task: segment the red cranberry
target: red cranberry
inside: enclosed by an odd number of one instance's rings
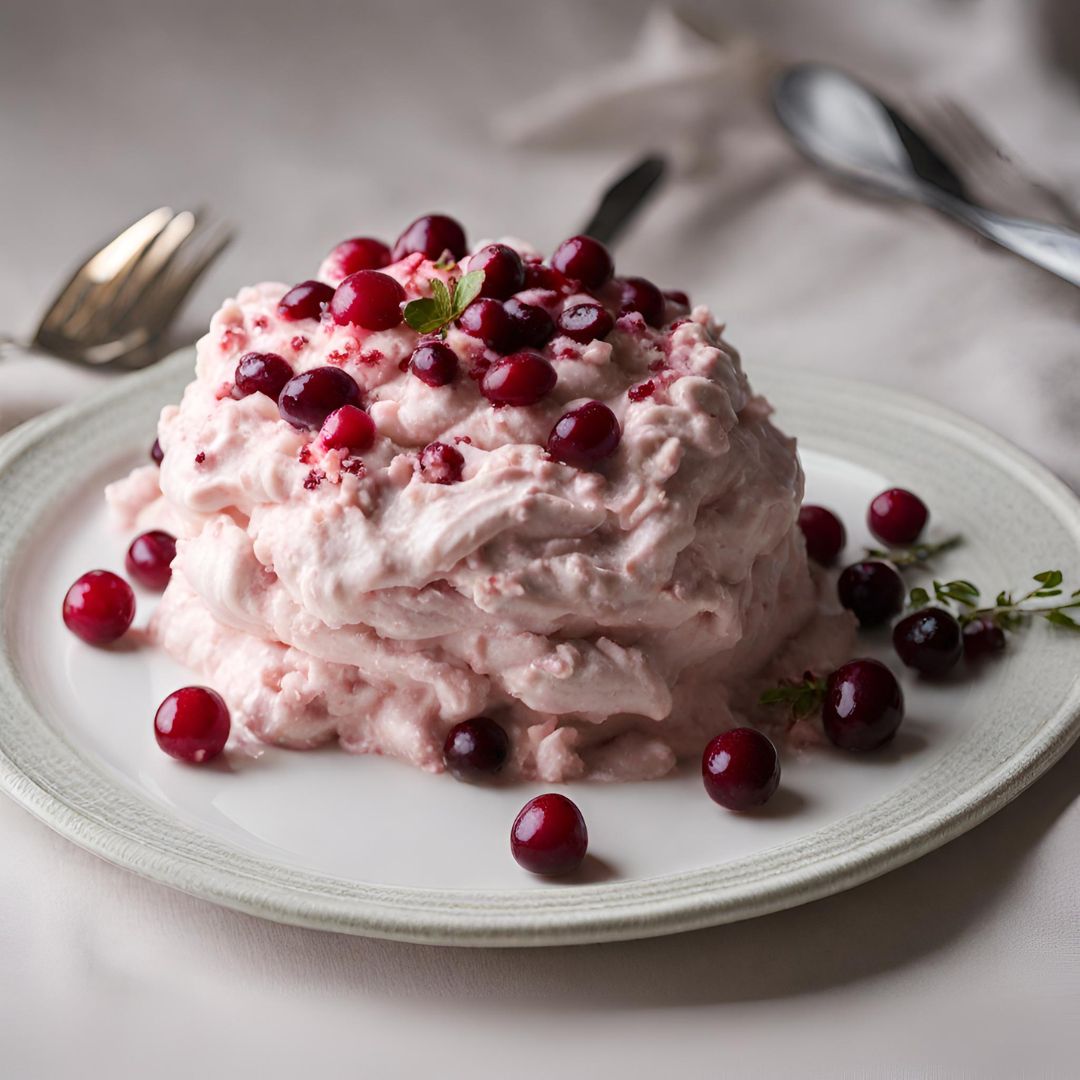
[[[155,438],[155,439],[150,450],[150,457],[155,463],[160,466],[164,458],[164,452],[160,444],[159,439]]]
[[[780,778],[780,760],[774,745],[766,736],[752,728],[744,727],[726,731],[716,736],[706,747],[702,759],[702,776],[707,793],[716,803],[732,811],[747,811],[764,804],[776,791]]]
[[[654,327],[661,327],[664,322],[664,298],[659,289],[648,280],[640,277],[629,277],[618,282],[620,307],[621,313],[636,312],[642,314],[648,324]]]
[[[331,252],[329,256],[343,275],[347,276],[362,270],[380,270],[391,262],[390,250],[387,245],[376,239],[365,237],[358,237],[345,240],[337,245]]]
[[[170,534],[161,530],[152,530],[137,536],[130,545],[125,560],[125,567],[130,576],[143,585],[152,589],[163,590],[171,578],[171,565],[176,555],[176,539]]]
[[[538,262],[527,262],[525,266],[525,277],[524,288],[529,289],[540,289],[557,292],[567,288],[569,284],[565,276],[557,270]]]
[[[524,287],[525,279],[525,270],[519,254],[507,245],[499,244],[490,244],[469,258],[468,272],[482,270],[485,274],[480,296],[502,300],[507,299]]]
[[[479,716],[458,724],[450,730],[444,744],[443,757],[447,770],[459,780],[468,781],[482,779],[496,773],[504,766],[509,754],[509,740],[505,731],[498,723],[484,716]]]
[[[915,543],[926,524],[929,514],[927,507],[917,496],[904,489],[894,488],[882,492],[871,502],[868,513],[868,524],[871,531],[882,542],[893,545],[906,545]]]
[[[893,643],[895,649],[903,664],[931,677],[941,677],[958,663],[963,651],[961,628],[957,619],[949,613],[939,608],[929,607],[912,614],[899,621],[893,629]]]
[[[558,246],[551,259],[551,266],[568,278],[578,281],[588,289],[598,289],[611,279],[614,269],[614,264],[610,253],[602,243],[590,237],[580,235],[569,238]]]
[[[206,687],[192,686],[177,690],[164,699],[156,713],[154,723],[156,739],[160,748],[172,757],[197,764],[205,763],[220,754],[226,744],[230,730],[230,718],[228,709],[220,695]]]
[[[530,352],[519,352],[501,358],[491,365],[484,374],[481,384],[481,392],[492,404],[519,406],[527,406],[538,402],[553,389],[557,381],[557,374],[551,364],[538,354]]]
[[[816,505],[803,505],[799,511],[798,523],[804,535],[808,555],[822,566],[829,566],[846,544],[846,533],[843,525],[837,516],[827,509]]]
[[[560,333],[581,344],[587,344],[595,340],[603,340],[613,329],[614,321],[609,313],[600,305],[584,303],[575,305],[563,311],[558,317],[558,328]]]
[[[500,301],[489,298],[481,298],[472,302],[458,319],[458,326],[466,333],[483,341],[486,346],[498,352],[505,353],[511,352],[521,344],[519,336],[520,328],[517,322]]]
[[[355,405],[344,405],[329,414],[321,426],[319,439],[326,448],[362,452],[371,448],[375,441],[376,431],[374,422],[369,414]]]
[[[422,253],[427,259],[437,260],[448,251],[458,261],[466,254],[467,246],[464,231],[458,221],[443,215],[426,215],[413,221],[398,238],[393,247],[392,258],[395,262],[412,253]]]
[[[401,306],[406,300],[406,294],[403,288],[393,277],[375,270],[361,270],[345,278],[337,288],[330,303],[330,312],[337,325],[354,325],[372,331],[389,330],[399,325],[403,317]]]
[[[980,617],[965,624],[962,631],[963,652],[966,660],[972,662],[1002,652],[1006,646],[1006,634],[991,618]]]
[[[587,468],[611,456],[618,447],[621,436],[620,425],[614,413],[605,405],[596,401],[590,401],[564,414],[555,424],[547,441],[547,452],[558,461],[581,468]]]
[[[870,750],[882,745],[893,737],[903,718],[904,706],[902,691],[895,677],[887,666],[874,659],[856,659],[844,664],[828,677],[822,712],[824,730],[834,745],[846,750]]]
[[[340,368],[327,366],[313,369],[293,377],[283,388],[277,400],[281,417],[297,428],[313,430],[319,428],[330,413],[344,405],[360,405],[360,391],[354,380]]]
[[[532,348],[542,348],[555,336],[555,323],[543,308],[525,303],[515,297],[504,302],[504,309],[513,321],[518,344]]]
[[[903,608],[905,591],[903,581],[898,572],[889,564],[878,561],[864,561],[849,566],[843,570],[838,581],[838,594],[842,606],[854,612],[861,625],[868,627],[880,625],[899,613]]]
[[[428,386],[435,387],[445,386],[453,381],[457,373],[458,361],[455,351],[445,344],[437,342],[422,343],[413,353],[408,366],[413,374]]]
[[[689,309],[691,305],[689,296],[685,291],[681,290],[669,289],[671,290],[664,290],[662,295],[667,300],[681,307]]]
[[[114,642],[124,634],[130,626],[135,614],[135,597],[130,585],[116,574],[102,570],[94,570],[82,575],[69,589],[63,601],[62,612],[65,626],[88,644],[102,645]]]
[[[281,355],[271,353],[248,352],[241,357],[235,370],[234,385],[241,396],[247,396],[258,392],[276,401],[285,385],[295,375],[291,366]]]
[[[333,287],[317,280],[307,280],[295,286],[286,293],[279,303],[277,309],[278,316],[286,321],[298,321],[304,319],[319,319],[334,295]]]
[[[579,808],[562,794],[550,793],[532,798],[518,814],[511,831],[511,851],[518,864],[533,873],[552,876],[567,874],[577,869],[585,858],[588,841],[587,829]]]
[[[422,451],[420,457],[421,475],[426,482],[447,485],[461,481],[464,464],[464,458],[457,449],[447,444],[437,441],[429,444]]]

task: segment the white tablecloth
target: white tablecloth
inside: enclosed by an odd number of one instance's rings
[[[0,8],[0,140],[5,160],[0,216],[0,328],[26,332],[73,257],[151,206],[208,204],[239,227],[241,238],[195,296],[180,331],[194,337],[219,298],[249,280],[303,278],[337,239],[360,232],[389,236],[417,211],[442,208],[468,222],[472,235],[521,234],[548,248],[580,223],[594,194],[646,141],[670,142],[684,170],[618,250],[619,264],[712,302],[748,363],[764,358],[911,388],[987,423],[1080,484],[1080,292],[914,209],[860,199],[832,187],[790,152],[730,69],[703,56],[693,104],[669,122],[653,107],[672,92],[657,55],[632,55],[646,9],[642,3],[262,3],[38,2]],[[0,1071],[5,1077],[358,1076],[1076,1076],[1080,1051],[1080,749],[1074,749],[1044,780],[989,822],[928,858],[845,895],[749,923],[653,942],[533,952],[439,950],[346,938],[272,925],[149,884],[81,852],[0,799]],[[892,90],[955,93],[1003,136],[1019,157],[1080,202],[1077,22],[1072,4],[963,0],[893,4],[726,2],[688,7],[746,33],[772,53],[840,62]],[[0,406],[23,398],[32,373],[0,364]]]

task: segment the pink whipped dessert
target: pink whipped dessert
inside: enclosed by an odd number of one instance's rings
[[[348,241],[333,252],[310,283],[256,285],[223,304],[198,346],[195,374],[179,405],[164,408],[157,432],[164,459],[109,487],[108,498],[122,527],[166,528],[179,538],[173,572],[150,630],[157,642],[223,696],[237,721],[267,743],[303,749],[335,740],[348,752],[391,755],[433,772],[442,771],[446,734],[462,720],[489,716],[510,738],[504,775],[547,780],[659,778],[726,728],[762,718],[753,705],[762,687],[808,669],[829,670],[849,652],[853,628],[849,614],[826,608],[797,523],[804,482],[793,441],[776,429],[709,311],[637,278],[615,278],[606,251],[586,239],[566,241],[546,266],[529,246],[511,239],[466,253],[464,236],[450,219],[428,218],[413,224],[391,251],[373,241]],[[443,295],[470,270],[484,271],[480,295],[460,311],[439,309],[401,311],[406,302]]]

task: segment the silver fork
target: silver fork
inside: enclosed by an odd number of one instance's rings
[[[163,334],[195,284],[232,239],[231,231],[223,225],[207,225],[198,213],[158,208],[136,221],[84,262],[71,277],[46,312],[28,346],[82,365],[103,368],[135,369],[150,364],[160,357]]]
[[[945,96],[905,103],[906,110],[934,147],[947,156],[975,197],[990,207],[1080,229],[1080,213],[1062,195],[1028,173],[1013,160],[978,121],[954,100]]]

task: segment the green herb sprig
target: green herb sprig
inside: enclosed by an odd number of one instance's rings
[[[759,696],[759,704],[766,706],[783,705],[788,708],[793,719],[797,720],[813,714],[821,707],[826,691],[826,681],[807,671],[801,680],[783,680],[775,687],[766,690]]]
[[[1058,627],[1080,632],[1080,622],[1068,611],[1080,608],[1080,589],[1073,590],[1063,602],[1049,605],[1032,602],[1064,596],[1063,575],[1060,570],[1048,570],[1033,575],[1035,587],[1020,595],[1005,590],[999,591],[992,605],[980,606],[981,591],[970,581],[932,582],[933,598],[944,607],[954,603],[959,609],[958,618],[962,625],[978,620],[989,621],[1005,630],[1016,630],[1034,618],[1041,618]],[[931,594],[926,588],[918,587],[911,590],[909,603],[914,608],[925,607],[931,600]]]
[[[865,548],[868,558],[888,560],[899,568],[912,567],[928,569],[930,560],[936,556],[954,549],[963,543],[963,536],[955,535],[936,543],[923,542],[896,549],[887,549]]]
[[[445,338],[447,325],[457,319],[479,294],[484,282],[484,271],[476,270],[465,274],[452,282],[452,291],[439,277],[431,280],[431,296],[410,301],[404,307],[404,319],[411,328],[421,334],[438,333]]]

